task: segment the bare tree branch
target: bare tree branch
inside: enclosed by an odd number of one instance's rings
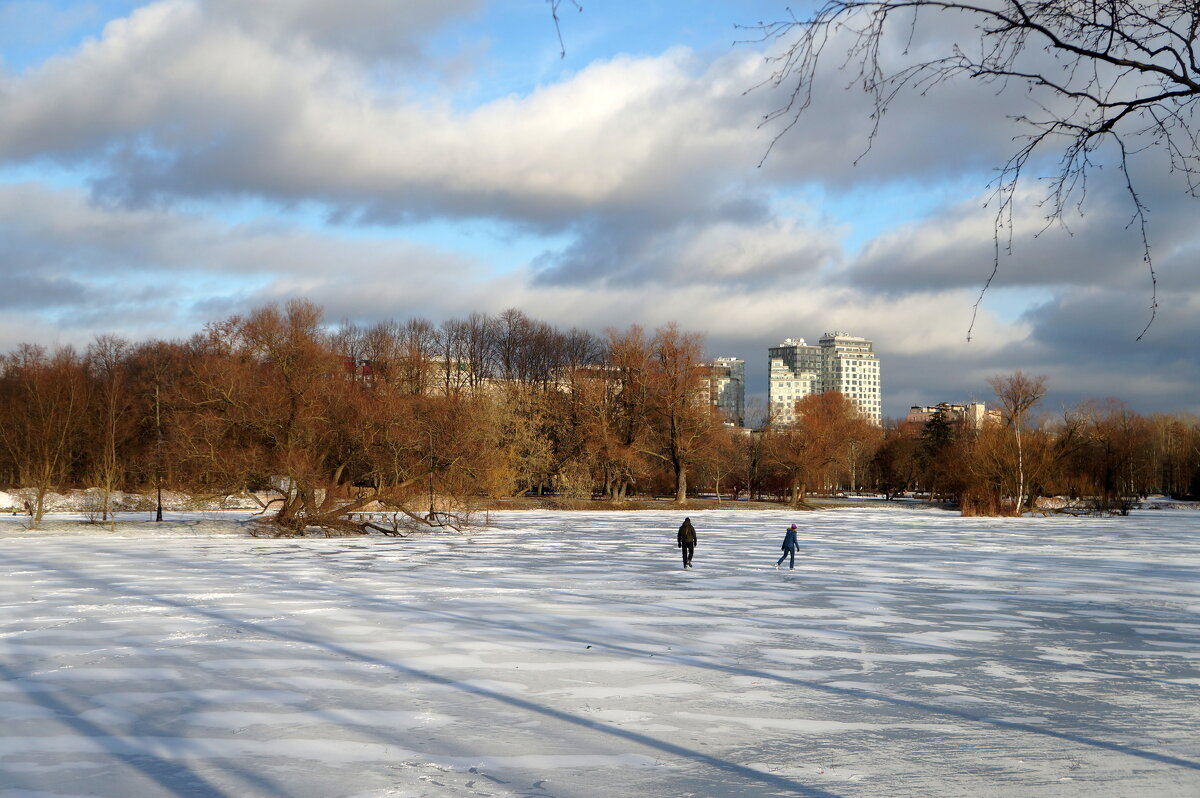
[[[1045,210],[1047,224],[1063,224],[1066,209],[1081,206],[1087,194],[1087,175],[1097,167],[1096,153],[1105,144],[1113,146],[1142,241],[1143,257],[1151,283],[1150,319],[1138,340],[1150,329],[1157,311],[1157,278],[1151,256],[1147,208],[1130,174],[1130,156],[1152,148],[1167,152],[1171,171],[1183,177],[1189,195],[1200,195],[1200,153],[1194,121],[1200,90],[1200,58],[1197,53],[1200,5],[1192,0],[993,0],[976,3],[947,0],[828,0],[810,16],[742,27],[755,34],[751,41],[781,46],[767,58],[771,75],[758,86],[784,91],[784,101],[763,117],[761,125],[780,124],[763,160],[811,106],[819,68],[828,46],[835,43],[847,47],[840,68],[854,70],[854,80],[873,101],[866,150],[870,150],[887,109],[905,92],[923,93],[944,82],[963,78],[1003,87],[1010,82],[1023,83],[1044,113],[1012,119],[1029,131],[1016,137],[1020,147],[999,169],[989,187],[996,212],[994,266],[973,309],[969,341],[979,306],[999,269],[1001,231],[1007,231],[1010,251],[1016,193],[1033,157],[1059,150],[1058,167],[1039,206]],[[894,35],[905,43],[902,58],[907,57],[922,11],[957,16],[971,22],[978,36],[977,49],[948,44],[948,54],[889,65],[885,49]]]
[[[561,23],[559,15],[559,9],[565,0],[546,0],[550,7],[553,21],[560,46],[560,58],[565,58],[566,53],[561,28]],[[567,0],[580,12],[584,11],[582,5],[576,0]]]

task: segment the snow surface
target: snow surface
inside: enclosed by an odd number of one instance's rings
[[[681,569],[674,540],[681,512],[505,513],[473,534],[393,538],[262,540],[246,536],[244,514],[172,514],[164,524],[123,519],[114,530],[54,516],[45,531],[26,531],[24,517],[0,518],[0,795],[21,797],[126,796],[1182,796],[1200,796],[1200,515],[1142,510],[1127,518],[967,519],[930,509],[882,508],[816,512],[695,512],[699,540],[694,569]],[[795,571],[773,570],[785,524],[799,522],[802,546]]]

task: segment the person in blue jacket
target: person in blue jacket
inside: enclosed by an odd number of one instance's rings
[[[783,554],[775,565],[777,569],[790,554],[791,560],[789,566],[790,569],[794,569],[795,554],[798,547],[797,538],[797,525],[793,523],[786,532],[782,545]]]

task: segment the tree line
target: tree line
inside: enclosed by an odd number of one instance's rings
[[[999,515],[1020,513],[1032,507],[1039,497],[1064,497],[1085,510],[1126,514],[1140,499],[1156,493],[1182,499],[1200,498],[1200,425],[1194,417],[1177,414],[1140,415],[1118,399],[1088,400],[1055,414],[1037,412],[1045,393],[1046,377],[1030,377],[1018,371],[1012,375],[995,377],[988,381],[995,392],[998,417],[976,426],[941,407],[924,424],[900,424],[887,431],[874,455],[875,488],[887,492],[921,490],[932,499],[958,504],[965,514]]]
[[[110,335],[99,336],[83,351],[23,344],[3,357],[0,373],[0,485],[31,489],[30,512],[39,523],[51,490],[96,488],[101,518],[111,518],[113,493],[170,490],[211,496],[255,491],[272,495],[269,520],[282,533],[298,533],[310,525],[361,531],[363,509],[385,509],[413,522],[431,523],[447,505],[466,506],[478,498],[552,492],[564,498],[622,503],[636,496],[749,498],[804,504],[809,494],[870,489],[892,496],[917,491],[975,513],[1022,512],[1038,495],[1084,496],[1106,509],[1126,506],[1131,498],[1153,492],[1194,497],[1200,489],[1200,431],[1194,418],[1138,415],[1118,402],[1089,403],[1053,419],[1034,415],[1046,381],[1018,374],[993,379],[1002,418],[975,429],[939,410],[928,423],[872,425],[839,392],[810,396],[798,402],[798,423],[749,431],[732,426],[711,404],[703,337],[669,324],[652,332],[633,326],[596,335],[580,329],[560,330],[515,309],[434,323],[419,318],[368,325],[327,325],[319,306],[301,299],[213,322],[187,340],[132,342]]]

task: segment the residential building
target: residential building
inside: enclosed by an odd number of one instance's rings
[[[732,357],[717,357],[707,367],[708,371],[707,382],[709,401],[726,420],[739,427],[744,426],[745,382],[745,361]]]
[[[880,364],[874,354],[872,341],[843,332],[833,332],[824,334],[818,342],[823,354],[823,392],[838,391],[855,403],[863,417],[877,425],[881,423],[882,418]]]
[[[821,347],[807,344],[803,338],[788,338],[780,345],[769,348],[769,372],[768,399],[771,418],[774,423],[785,425],[795,422],[795,403],[807,395],[821,392],[822,356]]]
[[[807,344],[803,338],[788,338],[780,345],[769,348],[769,376],[768,399],[772,418],[775,424],[787,425],[796,422],[795,403],[807,395],[838,391],[854,403],[863,417],[875,424],[882,423],[880,364],[873,351],[872,341],[843,332],[824,333],[817,345]]]
[[[952,422],[963,421],[973,429],[979,430],[985,421],[993,420],[998,422],[1002,416],[999,410],[988,410],[983,402],[972,402],[964,405],[943,403],[931,406],[912,406],[906,417],[906,422],[924,425],[939,411],[944,413],[948,421]]]

